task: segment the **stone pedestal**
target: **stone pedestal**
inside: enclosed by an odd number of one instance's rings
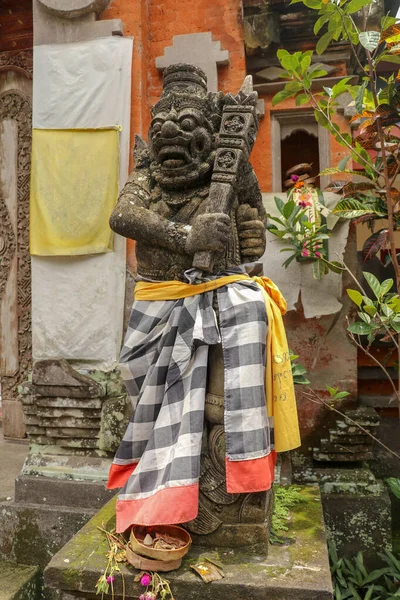
[[[239,493],[233,494],[227,492],[226,483],[226,449],[224,427],[224,366],[222,344],[210,346],[209,353],[207,391],[205,403],[205,422],[201,458],[200,492],[198,517],[186,525],[196,543],[206,547],[257,547],[259,552],[266,555],[269,547],[269,535],[273,506],[273,490],[243,494]]]
[[[166,574],[175,598],[189,598],[193,600],[243,600],[247,598],[253,600],[264,600],[269,597],[278,600],[332,600],[332,591],[324,525],[318,486],[301,486],[301,491],[306,501],[292,508],[290,519],[287,543],[280,545],[271,545],[267,559],[255,553],[251,545],[244,549],[216,548],[212,550],[193,545],[179,570]],[[106,523],[107,528],[111,528],[115,518],[114,500],[97,513],[51,561],[45,571],[46,588],[69,594],[68,598],[95,600],[95,584],[106,565],[107,542],[96,526]],[[223,564],[225,579],[205,585],[189,566],[203,555],[216,559]],[[126,600],[137,600],[142,592],[140,584],[133,582],[137,571],[132,568],[122,567],[126,588]],[[121,578],[115,577],[115,597],[119,600],[122,596]]]

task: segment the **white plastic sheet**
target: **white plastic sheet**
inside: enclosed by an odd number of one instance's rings
[[[282,241],[267,231],[267,241],[266,250],[262,258],[265,276],[271,278],[281,291],[286,299],[289,311],[295,309],[300,295],[305,317],[310,318],[337,313],[343,307],[340,301],[342,294],[342,276],[331,272],[318,281],[313,278],[311,263],[300,263],[293,261],[286,270],[282,264],[289,254],[279,252],[284,247]],[[337,216],[328,216],[328,227],[334,231],[329,241],[329,256],[331,260],[341,260],[346,246],[349,228],[349,222],[338,222]],[[274,200],[274,195],[286,200],[286,194],[263,194],[264,204],[267,212],[275,216],[279,216]],[[338,197],[334,194],[324,194],[326,206],[331,209],[338,202]]]
[[[125,239],[115,236],[114,252],[88,257],[32,257],[33,351],[35,359],[62,357],[72,360],[76,366],[90,365],[99,368],[109,368],[115,365],[121,345],[125,283]],[[33,128],[89,128],[121,126],[119,185],[123,186],[127,178],[129,161],[131,70],[133,39],[112,36],[85,42],[43,45],[34,48]]]

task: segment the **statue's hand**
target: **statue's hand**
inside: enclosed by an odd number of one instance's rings
[[[209,250],[214,251],[223,250],[228,240],[230,229],[231,221],[229,216],[223,213],[205,213],[197,217],[187,238],[185,250],[189,254],[193,254],[198,251]]]
[[[241,222],[238,226],[240,249],[241,256],[246,258],[252,261],[257,259],[262,256],[265,250],[266,238],[266,231],[265,224],[259,220],[249,220]]]

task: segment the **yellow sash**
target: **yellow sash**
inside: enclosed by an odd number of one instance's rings
[[[253,279],[262,291],[265,303],[268,320],[268,331],[266,345],[267,356],[266,373],[266,392],[268,416],[274,417],[274,428],[275,450],[280,453],[297,447],[301,444],[299,429],[296,402],[287,340],[282,317],[286,313],[287,305],[280,291],[271,280],[265,277],[254,277]],[[189,284],[174,280],[156,283],[141,281],[136,284],[135,291],[135,300],[157,301],[175,300],[192,296],[213,290],[233,282],[249,279],[249,276],[237,274],[223,277],[200,284]]]

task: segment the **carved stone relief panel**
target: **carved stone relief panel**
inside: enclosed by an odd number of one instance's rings
[[[24,433],[22,410],[18,398],[18,386],[26,380],[31,364],[31,348],[32,344],[31,327],[31,274],[29,248],[29,195],[32,105],[29,95],[17,87],[10,87],[10,77],[8,84],[0,87],[0,267],[0,370],[4,435],[8,437],[22,437]]]

